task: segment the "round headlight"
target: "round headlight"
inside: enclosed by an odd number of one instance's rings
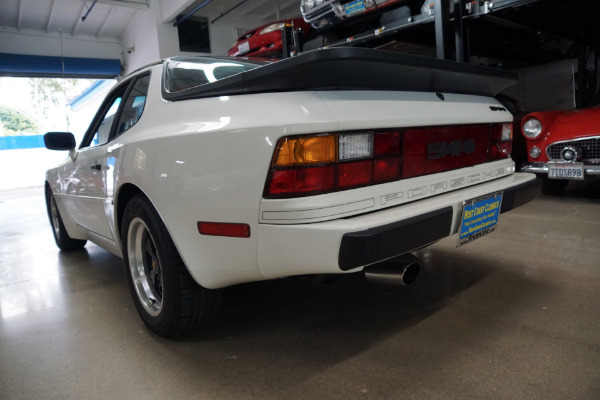
[[[543,126],[542,128],[542,124],[538,119],[534,118],[531,118],[526,121],[523,125],[523,133],[527,138],[534,139],[538,137],[542,132]]]
[[[305,9],[303,10],[308,10],[314,7],[315,5],[315,0],[302,0],[301,2],[301,6]]]
[[[536,146],[535,146],[530,150],[530,154],[531,158],[536,159],[541,156],[541,149]]]
[[[266,27],[259,32],[258,35],[261,35],[269,33],[282,29],[284,26],[284,24],[280,23],[274,23],[276,24],[272,24]]]

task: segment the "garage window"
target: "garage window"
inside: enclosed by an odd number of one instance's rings
[[[210,40],[208,19],[203,17],[195,16],[180,23],[177,27],[178,28],[179,44],[180,51],[188,52],[209,53],[211,52],[210,45]]]

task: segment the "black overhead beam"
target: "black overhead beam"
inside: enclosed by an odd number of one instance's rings
[[[448,28],[450,20],[449,15],[449,0],[434,0],[435,25],[436,43],[436,53],[438,59],[447,59],[449,56],[449,51],[446,40]]]
[[[454,17],[455,47],[456,61],[461,62],[467,62],[467,57],[465,53],[465,39],[464,34],[465,30],[463,21],[463,17],[464,1],[460,0],[453,0],[454,6]]]

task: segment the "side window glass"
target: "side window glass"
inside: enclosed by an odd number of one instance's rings
[[[115,95],[110,106],[102,118],[100,123],[97,127],[95,132],[88,146],[91,147],[102,145],[108,142],[111,130],[115,117],[120,105],[125,91],[128,86],[123,86]]]
[[[115,137],[120,135],[137,123],[141,116],[145,106],[150,78],[150,74],[137,79],[133,87],[126,100],[121,114],[118,123]]]

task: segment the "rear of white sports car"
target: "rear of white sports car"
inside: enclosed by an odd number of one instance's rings
[[[481,198],[481,206],[486,207],[486,195],[498,203],[496,208],[474,218],[457,239],[457,244],[462,244],[487,232],[497,224],[498,212],[505,212],[535,197],[537,189],[533,175],[515,173],[514,163],[510,158],[512,125],[510,113],[491,110],[503,107],[492,99],[474,96],[443,94],[443,101],[434,93],[323,92],[319,96],[340,125],[337,131],[318,134],[284,136],[276,143],[261,203],[258,230],[258,257],[261,274],[266,278],[305,273],[337,273],[355,270],[420,248],[447,236],[458,233],[466,203]]]
[[[79,250],[89,239],[124,258],[132,298],[142,319],[151,330],[165,337],[180,337],[213,320],[219,308],[221,288],[240,283],[307,274],[341,274],[365,271],[373,279],[409,283],[418,275],[418,261],[409,253],[455,233],[458,246],[492,232],[501,220],[501,214],[536,198],[540,187],[534,174],[517,173],[510,157],[512,142],[512,115],[492,96],[513,82],[512,74],[450,62],[361,49],[330,49],[262,66],[251,61],[205,57],[171,59],[143,70],[124,80],[111,92],[91,126],[88,139],[102,123],[112,101],[126,94],[145,106],[136,108],[136,120],[122,134],[114,135],[121,124],[106,123],[107,143],[75,149],[71,133],[48,134],[48,148],[70,150],[70,158],[47,174],[47,207],[57,243],[63,250]],[[123,106],[108,120],[123,121]],[[147,82],[137,91],[137,82]]]
[[[366,53],[343,60],[344,51],[325,63],[315,54],[315,64],[298,62],[291,71],[284,68],[254,79],[241,79],[244,88],[228,85],[211,91],[209,87],[191,89],[191,93],[164,90],[163,95],[171,101],[168,112],[184,127],[198,126],[201,115],[219,116],[218,123],[198,133],[191,130],[161,143],[163,160],[175,154],[186,159],[184,176],[173,170],[163,185],[178,185],[187,178],[187,191],[193,194],[178,199],[177,207],[157,200],[157,206],[191,274],[203,287],[218,288],[242,282],[308,274],[336,274],[360,271],[381,272],[380,263],[428,245],[444,237],[458,233],[457,244],[462,245],[494,230],[501,214],[535,198],[539,189],[534,175],[517,173],[510,157],[512,142],[512,115],[489,94],[510,83],[506,76],[481,76],[469,70],[448,71],[428,59],[424,65],[400,65],[376,60],[364,63]],[[407,282],[415,279],[414,271],[404,278],[405,266],[400,263],[397,271],[387,268],[382,273]],[[205,174],[189,175],[189,171],[210,171]],[[172,159],[163,163],[173,165],[178,161]],[[482,92],[477,94],[455,94],[459,92]],[[387,90],[368,90],[380,86]],[[414,265],[409,257],[404,264]]]

